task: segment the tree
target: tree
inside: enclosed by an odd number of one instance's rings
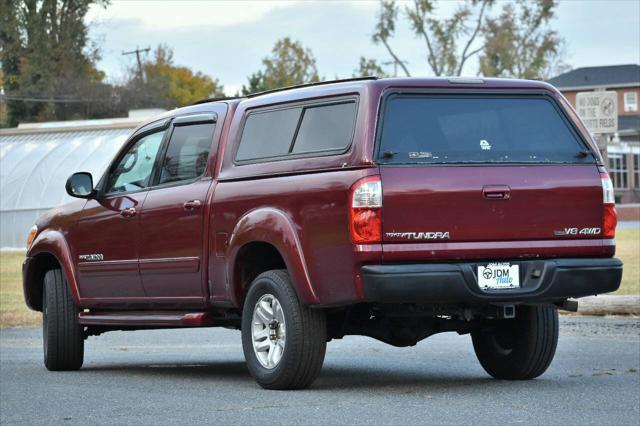
[[[263,69],[255,73],[248,77],[248,86],[243,86],[242,91],[244,95],[248,94],[290,86],[321,81],[317,72],[316,61],[310,49],[305,49],[299,41],[292,41],[288,36],[277,41],[272,50],[270,56],[266,57],[262,60]]]
[[[480,58],[480,72],[487,76],[527,78],[525,79],[546,78],[566,70],[566,65],[562,62],[561,57],[564,42],[555,31],[548,28],[549,20],[553,17],[556,4],[553,0],[541,0],[534,3],[523,0],[518,0],[515,6],[511,4],[505,5],[500,16],[488,20],[486,30],[486,37],[485,48]]]
[[[486,10],[493,4],[493,0],[468,0],[458,6],[452,17],[439,21],[432,16],[436,6],[436,0],[414,0],[413,5],[404,9],[412,30],[416,36],[425,41],[427,63],[435,76],[448,75],[460,75],[465,64],[468,60],[479,52],[482,48],[472,48],[481,32],[485,17]],[[399,11],[394,1],[381,0],[381,8],[373,39],[376,44],[382,43],[396,64],[402,68],[406,75],[410,75],[409,70],[391,47],[390,40],[394,34]],[[463,50],[458,49],[461,42],[464,46]]]
[[[555,0],[519,0],[514,4],[508,3],[503,5],[501,14],[496,18],[489,15],[495,0],[467,0],[459,4],[450,17],[442,19],[435,18],[437,0],[414,0],[411,6],[405,6],[403,12],[414,35],[424,41],[426,61],[431,73],[437,76],[460,75],[471,59],[480,54],[480,74],[487,76],[501,76],[535,78],[544,77],[550,69],[558,63],[563,41],[556,33],[547,28],[549,21],[554,16]],[[400,9],[393,0],[381,0],[377,23],[372,38],[374,43],[383,45],[396,65],[401,68],[406,75],[410,76],[409,70],[391,46],[400,14]]]
[[[364,57],[360,57],[359,67],[353,72],[353,77],[365,77],[369,76],[382,77],[387,77],[389,76],[384,70],[381,65],[374,59],[368,59]]]
[[[0,97],[0,128],[8,126],[8,118],[6,102],[4,97]],[[0,96],[4,95],[4,73],[0,67]]]
[[[188,105],[200,100],[224,96],[223,86],[218,81],[200,72],[194,72],[187,67],[174,65],[173,52],[171,48],[165,45],[160,45],[153,51],[153,58],[142,63],[143,80],[141,80],[137,68],[130,68],[128,81],[123,90],[123,102],[128,108],[151,107],[156,107],[168,109]]]
[[[107,5],[107,0],[0,0],[0,57],[4,73],[9,125],[14,125],[23,120],[65,119],[89,114],[97,109],[109,108],[111,88],[102,82],[105,75],[94,66],[99,57],[99,50],[89,42],[84,18],[91,4]]]

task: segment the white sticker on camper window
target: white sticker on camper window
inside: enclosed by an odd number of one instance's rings
[[[482,150],[491,150],[491,145],[487,140],[483,139],[481,140],[480,141],[480,146]]]

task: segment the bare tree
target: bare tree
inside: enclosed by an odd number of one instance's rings
[[[485,76],[497,76],[531,78],[547,77],[550,71],[566,68],[561,60],[564,41],[557,33],[549,28],[549,21],[555,15],[556,0],[520,0],[510,3],[503,4],[500,15],[491,18],[490,12],[496,0],[466,0],[458,5],[451,16],[439,19],[435,15],[437,0],[415,0],[401,10],[394,0],[381,0],[378,18],[373,36],[374,43],[383,45],[396,65],[409,77],[410,73],[402,59],[393,48],[391,43],[402,14],[406,19],[413,34],[424,42],[426,61],[431,73],[437,76],[459,75],[472,58],[480,55],[480,73]]]
[[[449,75],[460,75],[466,62],[484,48],[483,43],[478,47],[474,46],[482,35],[487,10],[492,6],[494,0],[468,0],[458,6],[450,18],[439,20],[432,17],[437,3],[433,0],[414,0],[413,4],[404,8],[404,12],[415,35],[424,41],[426,49],[426,58],[428,66],[436,76]],[[409,71],[397,54],[392,49],[390,39],[394,36],[399,13],[399,9],[395,2],[390,0],[381,0],[378,20],[372,40],[377,44],[382,43],[396,64],[402,68],[406,75],[410,76]],[[460,51],[459,46],[464,46]]]

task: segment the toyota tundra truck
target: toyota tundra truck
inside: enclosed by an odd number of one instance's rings
[[[349,335],[365,335],[398,347],[412,346],[437,332],[469,333],[477,358],[486,372],[497,379],[526,380],[542,375],[553,359],[559,335],[558,309],[577,310],[576,298],[615,291],[620,286],[623,264],[615,255],[616,214],[612,184],[594,140],[565,98],[553,87],[543,82],[501,79],[364,78],[300,86],[232,99],[206,101],[157,116],[135,130],[101,177],[80,170],[67,180],[66,192],[77,199],[42,216],[29,233],[23,272],[25,304],[43,314],[44,364],[48,370],[76,370],[82,366],[85,339],[108,331],[164,328],[223,327],[239,329],[248,369],[259,385],[270,390],[307,388],[320,374],[327,342]]]

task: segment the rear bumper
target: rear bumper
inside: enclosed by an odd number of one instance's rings
[[[520,265],[520,276],[521,288],[516,289],[484,291],[479,288],[476,274],[477,266],[487,262],[453,263],[365,265],[361,269],[362,286],[367,301],[389,303],[451,303],[474,304],[501,303],[531,303],[550,302],[616,291],[621,283],[623,264],[621,260],[614,258],[577,258],[575,259],[556,259],[521,261],[514,261],[510,263]]]

